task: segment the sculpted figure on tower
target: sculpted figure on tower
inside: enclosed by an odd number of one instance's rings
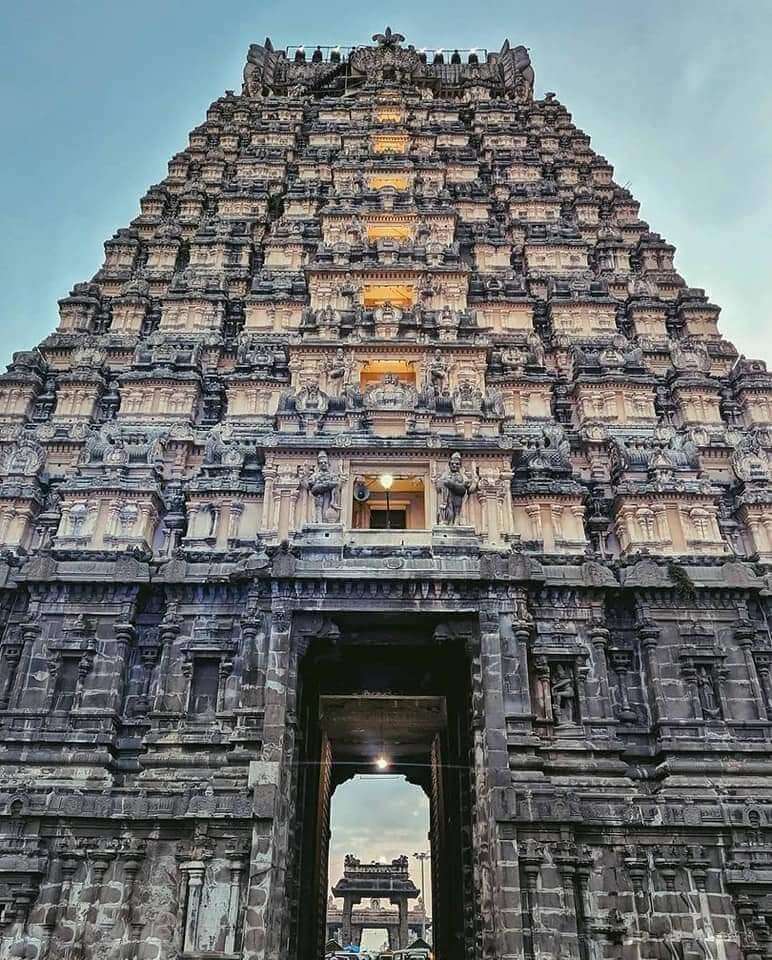
[[[463,468],[461,455],[455,451],[449,459],[446,469],[439,478],[440,499],[439,518],[440,522],[451,526],[457,524],[461,518],[464,503],[469,495],[478,489],[478,481],[474,478],[470,477]]]
[[[312,495],[314,502],[315,522],[319,524],[336,522],[339,518],[340,510],[338,499],[341,481],[339,476],[332,471],[326,450],[318,453],[315,465],[303,483]]]

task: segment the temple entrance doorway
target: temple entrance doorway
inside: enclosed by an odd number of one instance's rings
[[[438,621],[428,617],[373,615],[341,618],[327,636],[312,639],[298,666],[298,773],[294,863],[296,920],[292,927],[291,957],[322,958],[324,943],[333,938],[344,947],[360,941],[366,928],[385,928],[393,949],[405,948],[416,936],[414,917],[420,891],[411,878],[408,861],[419,848],[387,854],[385,844],[373,856],[366,850],[351,850],[341,877],[330,871],[331,811],[337,789],[350,789],[358,776],[372,784],[379,776],[403,780],[422,789],[428,808],[428,841],[422,848],[430,854],[431,869],[424,873],[429,884],[434,952],[437,960],[462,960],[475,945],[475,925],[471,809],[472,748],[470,715],[471,661],[467,635],[438,631]],[[328,927],[329,893],[335,888],[336,925]],[[367,911],[389,911],[378,924],[363,923]],[[374,807],[372,815],[373,826],[385,813]],[[383,789],[383,804],[390,805],[389,790]]]

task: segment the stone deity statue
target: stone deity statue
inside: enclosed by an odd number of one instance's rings
[[[470,478],[463,469],[460,453],[456,452],[450,456],[447,468],[439,478],[440,504],[438,522],[448,525],[455,525],[459,520],[466,497],[477,490],[478,486],[476,479]]]
[[[440,349],[436,349],[428,365],[427,374],[428,372],[427,382],[431,384],[436,390],[440,390],[445,384],[448,374],[448,368]]]
[[[722,714],[721,710],[720,701],[717,696],[711,669],[706,665],[702,664],[696,667],[696,678],[699,698],[704,718],[707,719],[720,719]]]
[[[328,388],[331,394],[336,397],[340,397],[344,391],[344,387],[348,379],[350,372],[350,365],[347,361],[342,348],[338,348],[334,356],[328,363],[326,367],[328,382]]]
[[[315,522],[320,524],[337,522],[340,514],[340,507],[338,501],[340,486],[340,477],[333,472],[330,466],[328,455],[325,451],[320,451],[317,457],[317,462],[310,475],[305,478],[303,485],[311,494],[314,499],[315,513]]]
[[[569,668],[562,664],[557,664],[552,675],[550,690],[552,705],[553,717],[556,725],[575,722],[575,695],[573,677]]]

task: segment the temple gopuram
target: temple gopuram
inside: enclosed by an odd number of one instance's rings
[[[772,487],[772,377],[763,362],[742,357],[717,328],[719,308],[675,271],[674,248],[639,217],[639,205],[553,93],[537,98],[528,49],[421,51],[389,29],[356,48],[250,46],[241,90],[217,98],[128,225],[106,242],[104,266],[59,302],[60,324],[37,348],[17,353],[0,383],[0,958],[95,960],[319,960],[325,949],[331,797],[339,784],[381,762],[423,790],[430,804],[432,939],[436,960],[766,960],[772,957]]]
[[[402,856],[389,863],[376,862],[364,863],[349,854],[344,861],[344,875],[335,885],[328,901],[326,921],[327,940],[349,945],[361,946],[363,932],[369,929],[380,929],[387,933],[389,950],[404,949],[426,934],[427,920],[422,899],[411,909],[410,900],[418,898],[420,892],[410,879],[407,856]],[[333,898],[342,898],[343,902],[339,908]]]

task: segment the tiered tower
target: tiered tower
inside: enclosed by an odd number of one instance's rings
[[[389,30],[361,48],[277,51],[268,42],[250,47],[242,92],[218,98],[132,222],[107,242],[104,267],[60,302],[60,327],[34,350],[17,354],[0,383],[0,535],[4,544],[0,580],[0,957],[317,959],[324,941],[330,804],[335,786],[382,755],[430,796],[434,938],[438,959],[772,958],[772,645],[768,625],[772,523],[769,462],[772,379],[761,362],[742,359],[716,329],[719,309],[675,272],[672,247],[639,218],[639,206],[552,93],[537,101],[526,48],[426,55]]]

